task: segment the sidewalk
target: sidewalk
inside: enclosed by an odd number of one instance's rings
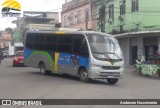
[[[127,71],[136,72],[136,67],[134,65],[130,65],[128,66],[124,66],[124,71]]]

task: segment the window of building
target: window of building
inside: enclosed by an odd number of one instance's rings
[[[81,10],[77,12],[77,23],[81,23]]]
[[[126,12],[126,1],[125,0],[121,0],[120,3],[120,15],[124,15]]]
[[[109,18],[114,19],[114,4],[110,4],[112,5],[109,5]]]
[[[67,16],[64,16],[64,27],[67,27]]]
[[[74,18],[73,20],[74,16],[74,13],[71,13],[69,17],[68,18],[69,22],[70,20],[70,26],[73,26],[74,24]]]
[[[132,0],[132,12],[135,12],[139,10],[139,3],[138,5],[139,1],[140,0]]]
[[[89,8],[85,9],[85,21],[88,21],[89,19],[89,9],[87,9]]]

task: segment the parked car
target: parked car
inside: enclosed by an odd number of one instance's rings
[[[24,51],[17,51],[15,54],[15,55],[13,59],[13,67],[18,66],[23,66],[24,64]]]
[[[4,50],[3,52],[3,57],[6,58],[7,58],[7,54]]]

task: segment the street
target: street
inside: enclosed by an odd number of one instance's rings
[[[12,67],[12,60],[11,58],[9,59],[5,59],[3,60],[1,65],[0,66],[0,98],[3,99],[158,99],[160,96],[160,80],[150,78],[138,75],[135,71],[134,67],[126,67],[125,70],[124,74],[123,79],[120,79],[118,83],[115,85],[108,85],[106,81],[93,81],[89,83],[86,83],[80,82],[78,78],[68,76],[54,75],[43,75],[39,74],[39,70],[28,67]],[[115,106],[113,106],[100,106],[106,108],[111,108]],[[99,107],[97,106],[85,106],[88,108]],[[138,107],[136,108],[142,107],[146,108],[146,106],[131,106],[134,107]],[[52,108],[53,106],[47,106],[47,108]],[[23,108],[27,108],[27,106],[23,106]],[[60,106],[65,108],[67,108],[64,106]],[[123,108],[125,107],[123,106],[119,106]],[[61,107],[59,106],[54,106],[56,107]],[[77,106],[75,107],[79,107],[81,106]],[[67,107],[70,108],[70,106]],[[33,108],[35,107],[34,105]]]

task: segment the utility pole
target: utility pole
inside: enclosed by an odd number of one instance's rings
[[[89,17],[89,10],[85,10],[85,19],[86,31],[88,29],[88,25]]]
[[[101,0],[101,8],[99,10],[99,19],[101,32],[105,32],[105,28],[106,16],[106,5],[105,0]]]
[[[105,11],[106,7],[103,5],[100,9],[100,13],[101,17],[100,15],[100,20],[101,26],[100,24],[101,28],[100,26],[101,29],[101,32],[104,32],[105,30],[105,21],[106,17],[104,16],[106,16],[106,12]]]

